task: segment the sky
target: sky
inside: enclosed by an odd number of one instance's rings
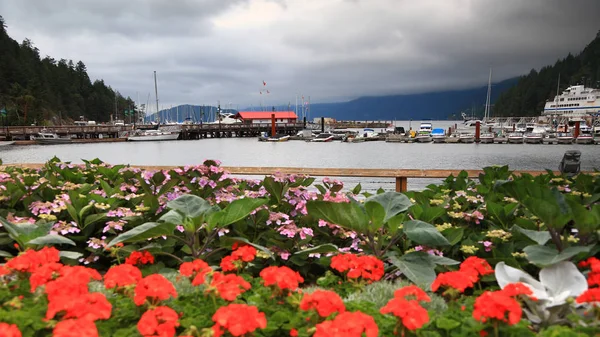
[[[153,71],[157,72],[159,104],[161,108],[181,104],[201,104],[237,107],[295,103],[297,97],[311,98],[311,103],[347,101],[358,97],[418,93],[483,86],[487,84],[490,66],[493,70],[493,82],[528,73],[530,69],[550,64],[570,53],[578,54],[600,29],[600,0],[268,0],[1,0],[0,12],[7,24],[9,35],[19,42],[28,37],[44,56],[84,61],[92,80],[102,79],[113,88],[141,103],[155,101]]]

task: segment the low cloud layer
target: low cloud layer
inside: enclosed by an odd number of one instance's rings
[[[365,95],[401,94],[479,86],[487,83],[488,69],[494,67],[494,80],[502,80],[554,62],[570,53],[577,53],[594,38],[599,29],[600,2],[596,0],[563,1],[559,0],[455,0],[449,1],[427,0],[129,0],[3,0],[0,4],[0,12],[7,24],[9,35],[18,40],[31,39],[42,55],[84,61],[92,79],[100,78],[123,94],[146,103],[149,94],[154,101],[153,71],[157,70],[160,104],[164,107],[179,104],[222,104],[237,107],[294,103],[296,95],[311,96],[311,102],[342,101]]]

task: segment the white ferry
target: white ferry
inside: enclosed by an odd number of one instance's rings
[[[583,118],[593,116],[600,116],[600,89],[587,88],[583,85],[569,86],[562,94],[555,97],[553,101],[546,102],[543,113],[543,115],[562,116],[572,118]]]

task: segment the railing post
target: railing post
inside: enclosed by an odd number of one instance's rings
[[[396,192],[406,192],[407,190],[407,177],[396,177]]]

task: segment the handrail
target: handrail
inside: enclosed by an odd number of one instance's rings
[[[481,170],[432,169],[367,169],[345,168],[309,168],[287,167],[252,167],[230,166],[222,166],[223,169],[234,175],[269,175],[278,173],[287,174],[300,174],[312,176],[345,177],[395,178],[396,185],[395,186],[396,191],[401,192],[407,191],[407,178],[445,178],[451,175],[456,176],[462,172],[466,172],[469,177],[474,178],[485,172]],[[129,165],[130,167],[148,170],[167,170],[182,167],[185,165],[173,166],[158,166],[136,165]],[[0,166],[0,170],[4,170],[8,166],[14,167],[38,169],[42,168],[46,164],[33,163],[29,164],[11,164]],[[547,171],[533,170],[517,170],[512,172],[516,174],[529,174],[535,176],[547,173]],[[553,171],[554,174],[559,174],[559,171]]]

